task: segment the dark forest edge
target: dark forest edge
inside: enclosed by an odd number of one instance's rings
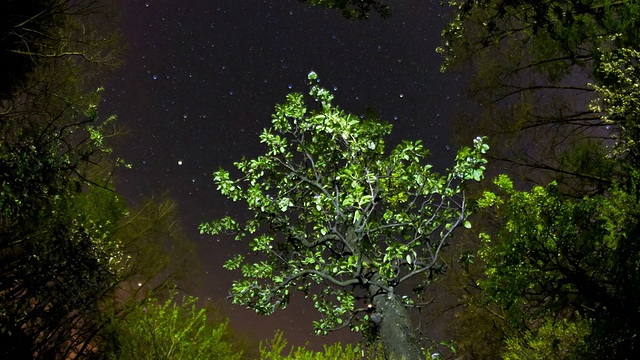
[[[463,115],[457,134],[481,132],[489,136],[493,145],[488,173],[501,174],[490,184],[477,189],[478,211],[476,233],[467,235],[465,263],[447,282],[454,283],[464,311],[458,314],[457,335],[459,353],[475,358],[581,359],[586,358],[623,359],[632,357],[639,347],[636,322],[640,313],[638,268],[640,253],[637,246],[638,176],[637,126],[638,122],[638,27],[640,4],[636,1],[524,1],[450,1],[455,16],[444,32],[443,46],[439,50],[445,57],[444,68],[450,71],[470,66],[474,75],[468,86],[468,93],[482,105],[482,112]]]

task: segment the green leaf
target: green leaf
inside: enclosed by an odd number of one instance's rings
[[[413,262],[413,256],[411,254],[407,254],[405,258],[406,258],[406,261],[408,264],[412,264]]]

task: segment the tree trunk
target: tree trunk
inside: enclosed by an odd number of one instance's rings
[[[378,323],[379,334],[387,360],[423,360],[426,359],[418,344],[418,339],[406,309],[400,300],[393,294],[380,294],[374,298],[375,311],[380,315]]]

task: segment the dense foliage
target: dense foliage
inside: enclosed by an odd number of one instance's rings
[[[0,330],[3,344],[12,344],[4,352],[16,358],[30,354],[42,358],[62,354],[91,352],[89,344],[100,328],[97,300],[118,283],[118,247],[107,234],[113,230],[116,222],[124,213],[117,197],[102,192],[109,182],[90,161],[107,150],[103,145],[102,129],[106,123],[101,122],[96,111],[95,98],[90,92],[80,95],[81,87],[75,74],[63,71],[55,73],[50,64],[36,68],[44,77],[30,82],[28,91],[17,91],[14,99],[3,101],[0,122],[2,141],[0,148],[0,255],[2,259],[0,270],[0,298],[3,304]]]
[[[142,304],[135,306],[126,313],[125,321],[117,320],[112,330],[116,335],[113,347],[107,353],[107,358],[120,359],[148,359],[239,360],[244,358],[242,350],[233,348],[229,340],[230,333],[226,323],[212,324],[207,318],[207,310],[196,305],[197,298],[187,297],[177,302],[175,294],[163,304],[154,299],[150,299]]]
[[[516,182],[500,175],[492,192],[485,192],[479,204],[483,207],[494,205],[484,216],[478,260],[467,273],[469,284],[462,299],[466,309],[459,317],[462,353],[476,358],[535,359],[597,358],[622,359],[633,357],[638,348],[636,326],[640,305],[637,292],[640,251],[637,247],[638,117],[638,19],[640,4],[636,1],[451,1],[456,16],[444,33],[445,67],[454,68],[472,60],[476,74],[469,88],[486,110],[474,116],[476,123],[496,140],[498,158],[509,163],[499,170],[510,173]]]
[[[582,0],[578,1],[452,1],[447,4],[453,12],[453,19],[443,33],[443,44],[440,50],[445,58],[445,68],[451,70],[462,69],[469,65],[473,72],[467,91],[482,105],[480,110],[466,116],[457,129],[460,134],[479,132],[490,136],[495,145],[492,154],[497,161],[492,163],[493,168],[534,184],[543,184],[555,179],[563,192],[570,192],[575,196],[591,193],[594,188],[608,185],[605,168],[591,166],[588,160],[579,164],[572,162],[574,149],[598,148],[607,145],[606,139],[617,132],[619,123],[603,122],[602,113],[593,111],[592,102],[598,100],[597,86],[608,86],[609,78],[601,72],[610,66],[612,57],[617,58],[625,51],[638,48],[638,27],[640,3],[633,1]]]
[[[492,238],[484,235],[485,245],[481,246],[480,255],[485,264],[486,279],[481,282],[481,287],[505,312],[507,318],[515,327],[537,335],[554,327],[562,327],[545,341],[545,347],[555,343],[554,358],[568,358],[570,353],[577,359],[596,353],[607,354],[606,358],[625,358],[637,350],[635,324],[640,313],[637,291],[640,279],[636,274],[640,263],[640,252],[636,244],[638,209],[636,178],[610,189],[607,195],[576,199],[562,196],[554,183],[544,187],[536,186],[530,192],[516,191],[509,179],[502,177],[496,182],[503,196],[496,198],[494,193],[488,193],[482,204],[495,203],[499,217],[505,221],[497,236]]]
[[[321,360],[342,359],[346,360],[365,359],[369,360],[382,359],[383,356],[381,352],[376,353],[374,349],[368,350],[360,349],[360,346],[355,346],[347,345],[343,347],[339,342],[330,346],[325,345],[322,351],[316,351],[308,350],[303,347],[291,347],[287,353],[287,342],[282,336],[282,332],[277,332],[272,340],[260,344],[260,359],[265,360]]]

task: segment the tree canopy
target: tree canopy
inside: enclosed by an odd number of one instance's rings
[[[452,20],[443,33],[443,46],[439,49],[445,57],[444,67],[451,70],[471,66],[473,74],[469,81],[468,91],[483,108],[469,116],[473,121],[463,120],[458,131],[481,132],[490,136],[495,142],[493,156],[500,161],[492,162],[500,171],[515,175],[532,183],[544,183],[555,180],[562,190],[580,196],[602,186],[607,186],[606,175],[593,172],[593,167],[581,167],[567,162],[573,150],[605,146],[610,134],[617,132],[619,122],[602,121],[602,113],[594,112],[590,104],[600,96],[594,87],[608,84],[602,70],[609,65],[611,56],[617,56],[624,49],[637,49],[639,4],[634,1],[458,1],[448,2],[453,13]]]
[[[639,312],[636,276],[639,250],[635,247],[637,200],[637,121],[638,1],[464,1],[452,2],[456,17],[445,31],[444,53],[450,69],[471,61],[476,72],[470,87],[485,109],[485,114],[473,116],[496,142],[496,154],[510,165],[499,169],[512,175],[513,181],[504,176],[498,177],[494,191],[486,192],[479,205],[495,204],[481,222],[479,253],[463,302],[467,307],[460,316],[462,324],[481,327],[463,333],[466,354],[483,354],[477,358],[533,359],[598,358],[630,358],[637,350],[636,332],[633,323]],[[475,344],[482,337],[503,342],[487,354]],[[483,321],[471,322],[481,316],[487,317]],[[518,171],[511,165],[524,166]]]
[[[485,265],[486,278],[480,281],[482,291],[504,310],[508,321],[516,328],[536,336],[559,326],[555,333],[542,342],[548,345],[556,343],[554,358],[583,358],[597,353],[602,358],[626,358],[638,350],[636,325],[640,311],[637,270],[640,263],[640,252],[636,243],[638,224],[637,173],[633,172],[628,179],[618,182],[608,190],[607,194],[577,199],[561,195],[554,182],[545,187],[537,186],[528,192],[513,190],[513,184],[505,177],[500,177],[496,182],[503,196],[496,197],[495,193],[487,192],[481,202],[482,206],[496,205],[498,216],[503,222],[496,236],[481,235],[485,242],[480,248],[480,256]]]
[[[385,149],[383,137],[390,134],[391,126],[374,119],[357,117],[347,113],[332,104],[333,94],[317,85],[317,74],[310,72],[310,96],[319,105],[317,109],[308,109],[302,94],[291,93],[284,104],[278,105],[272,119],[272,127],[264,130],[259,139],[266,147],[266,153],[254,159],[245,159],[236,163],[240,176],[232,180],[230,172],[220,169],[214,175],[219,190],[232,201],[242,201],[253,216],[245,222],[228,217],[201,224],[201,232],[216,235],[232,232],[237,240],[248,240],[249,251],[234,257],[225,264],[226,269],[242,271],[242,278],[234,282],[231,292],[233,301],[267,315],[286,307],[296,290],[306,297],[311,297],[322,318],[313,325],[319,335],[345,326],[355,331],[380,328],[380,335],[388,357],[416,358],[418,351],[404,307],[412,305],[412,297],[400,294],[398,286],[418,276],[442,271],[439,254],[458,226],[470,227],[464,189],[467,182],[481,180],[486,160],[482,157],[488,148],[483,138],[476,138],[472,147],[459,149],[454,167],[445,175],[436,174],[425,160],[428,152],[419,141],[405,141],[391,150]]]

